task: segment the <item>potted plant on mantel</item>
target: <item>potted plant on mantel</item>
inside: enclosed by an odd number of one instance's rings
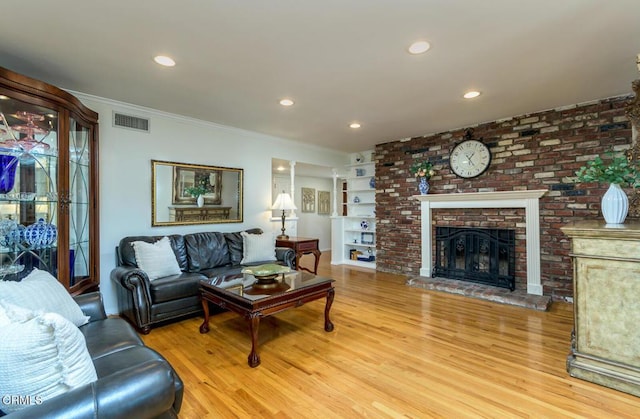
[[[202,185],[195,185],[197,186],[189,187],[185,188],[184,191],[189,194],[193,197],[196,198],[196,202],[198,207],[202,207],[204,204],[204,195],[207,191],[206,187]]]
[[[630,162],[626,156],[622,155],[616,155],[612,152],[608,152],[610,160],[606,162],[599,156],[581,168],[576,173],[577,178],[576,181],[586,183],[593,182],[610,183],[609,188],[602,198],[601,203],[601,209],[605,220],[607,224],[622,224],[627,216],[629,205],[629,201],[627,196],[622,187],[626,186],[634,188],[640,187],[640,169],[636,162]]]

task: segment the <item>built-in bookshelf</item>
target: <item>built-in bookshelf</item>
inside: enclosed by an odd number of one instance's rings
[[[375,268],[376,246],[375,183],[375,164],[372,151],[351,154],[351,161],[345,168],[345,172],[341,177],[344,186],[343,190],[342,215],[333,219],[332,228],[332,264],[348,264],[365,267]]]

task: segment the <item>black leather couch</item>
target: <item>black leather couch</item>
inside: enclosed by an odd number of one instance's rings
[[[119,318],[107,318],[99,292],[74,297],[84,313],[90,316],[89,323],[79,327],[86,340],[87,347],[97,372],[98,381],[73,389],[38,405],[32,405],[4,417],[9,419],[24,418],[47,418],[74,419],[95,418],[99,419],[130,418],[176,418],[181,407],[184,387],[183,383],[171,366],[162,356],[150,348],[146,347],[131,325]]]
[[[226,276],[239,273],[244,266],[240,264],[243,257],[243,239],[240,232],[225,233],[219,232],[201,232],[184,235],[168,235],[171,245],[181,270],[180,274],[160,278],[150,281],[146,273],[137,266],[132,242],[139,241],[153,243],[165,236],[132,236],[123,238],[116,249],[117,266],[111,273],[111,278],[116,287],[119,313],[145,334],[150,332],[151,327],[167,321],[201,313],[202,309],[199,292],[200,281],[209,278],[215,282],[223,282]],[[295,252],[288,248],[276,248],[277,263],[294,268]],[[252,234],[262,234],[262,229],[250,229],[245,232]],[[254,265],[268,262],[256,262]]]

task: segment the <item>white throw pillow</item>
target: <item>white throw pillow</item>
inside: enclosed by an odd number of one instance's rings
[[[176,275],[182,273],[170,244],[170,239],[166,236],[152,244],[142,241],[135,241],[131,243],[133,247],[137,264],[139,268],[147,273],[149,280],[153,280],[170,275]]]
[[[59,314],[77,326],[80,326],[88,322],[90,316],[86,316],[61,283],[48,272],[34,268],[31,273],[20,281],[0,281],[0,297],[9,303],[32,310],[41,310],[45,312],[51,312]]]
[[[244,232],[241,233],[243,240],[243,259],[241,260],[241,264],[246,264],[267,261],[277,261],[275,253],[275,238],[270,234],[251,234]]]
[[[3,339],[0,348],[0,393],[6,396],[0,399],[0,409],[7,413],[19,410],[31,404],[36,404],[64,393],[72,389],[97,380],[97,374],[87,349],[84,337],[77,327],[57,313],[38,313],[0,300],[0,322],[2,326]],[[9,395],[20,396],[20,399],[10,399]]]

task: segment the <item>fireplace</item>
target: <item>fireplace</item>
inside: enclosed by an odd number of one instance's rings
[[[433,276],[470,281],[510,289],[512,292],[515,288],[515,231],[506,229],[447,227],[436,226],[436,234],[435,238],[436,248]]]
[[[548,191],[544,190],[524,190],[520,191],[505,191],[435,194],[419,195],[411,197],[421,202],[421,257],[422,265],[420,269],[420,276],[429,277],[433,275],[432,245],[433,241],[432,234],[432,210],[436,209],[459,208],[525,208],[525,229],[527,294],[543,295],[543,288],[541,283],[540,258],[540,234],[539,199]]]

